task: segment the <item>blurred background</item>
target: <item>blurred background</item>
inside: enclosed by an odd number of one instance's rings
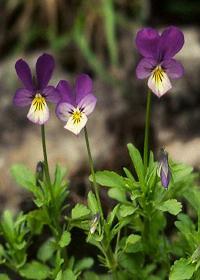
[[[199,0],[170,0],[166,1],[150,0],[19,0],[0,0],[0,132],[0,210],[10,208],[16,211],[20,209],[27,210],[33,207],[26,192],[18,187],[11,177],[9,168],[15,163],[25,163],[33,172],[38,161],[42,159],[42,150],[40,136],[40,128],[27,120],[26,116],[28,109],[15,108],[12,104],[12,99],[15,91],[20,85],[15,72],[14,65],[17,59],[24,58],[34,68],[37,57],[44,51],[54,55],[56,63],[56,67],[51,84],[56,85],[60,79],[66,79],[73,83],[77,75],[82,72],[88,73],[94,79],[94,92],[98,99],[97,106],[88,123],[88,130],[96,169],[112,169],[122,173],[122,166],[130,164],[126,147],[127,142],[132,142],[142,150],[143,144],[143,137],[147,86],[145,82],[136,80],[135,69],[139,56],[135,47],[134,40],[137,30],[144,26],[152,26],[160,30],[170,25],[176,25],[181,28],[185,35],[185,44],[183,50],[176,57],[183,62],[185,69],[185,77],[175,82],[172,90],[159,100],[155,95],[153,101],[151,128],[151,147],[157,153],[161,147],[165,147],[172,159],[190,164],[196,168],[200,166],[200,37],[199,29],[200,19],[200,5]],[[77,137],[64,129],[63,124],[56,117],[52,106],[50,119],[46,126],[48,155],[52,173],[57,162],[66,167],[70,181],[70,197],[71,203],[84,202],[89,187],[87,179],[89,171],[83,133]],[[104,190],[102,192],[105,208],[109,206]]]

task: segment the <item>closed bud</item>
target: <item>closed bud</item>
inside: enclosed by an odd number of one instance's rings
[[[167,189],[170,182],[171,177],[171,173],[168,161],[168,153],[163,149],[161,149],[161,153],[159,162],[158,173],[159,178],[160,176],[162,186]]]
[[[36,166],[36,182],[38,186],[39,182],[39,181],[43,181],[44,169],[44,163],[41,161],[39,161]]]
[[[92,221],[91,220],[90,233],[93,234],[94,234],[96,230],[100,217],[100,214],[98,213],[94,215]]]

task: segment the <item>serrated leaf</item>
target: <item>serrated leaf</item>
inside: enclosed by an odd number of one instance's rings
[[[72,210],[72,219],[79,219],[86,216],[90,214],[90,211],[85,205],[81,204],[76,204],[74,208]]]
[[[124,181],[123,177],[112,171],[108,171],[107,170],[103,171],[99,171],[95,173],[96,180],[99,185],[107,187],[118,188],[124,188]]]
[[[169,280],[182,280],[191,279],[192,276],[195,270],[195,265],[189,262],[187,259],[182,258],[176,261],[175,262],[171,269],[170,276],[169,275]]]
[[[71,236],[70,232],[66,231],[65,230],[62,234],[61,238],[59,242],[59,246],[62,248],[63,248],[69,245],[71,241]]]
[[[16,164],[11,167],[11,173],[12,175],[15,179],[17,183],[18,184],[24,188],[32,191],[33,185],[34,187],[36,183],[36,179],[34,174],[25,166],[21,164]]]
[[[156,208],[159,210],[163,211],[164,212],[168,212],[173,215],[177,215],[182,209],[182,204],[175,199],[170,199],[166,201],[165,201],[157,206]]]
[[[193,253],[191,257],[192,262],[198,261],[200,258],[200,246],[197,247],[197,248]]]
[[[27,218],[28,226],[33,234],[40,234],[44,225],[50,223],[49,218],[47,214],[44,209],[40,208],[42,209],[37,209],[32,211],[27,214]]]
[[[36,261],[33,261],[30,263],[25,264],[23,268],[21,268],[19,272],[21,276],[26,278],[29,279],[38,280],[42,280],[48,278],[50,274],[50,270],[49,267],[41,263]]]
[[[145,176],[144,167],[143,163],[142,158],[139,151],[136,147],[129,143],[127,146],[128,148],[129,154],[133,163],[134,167],[138,177],[138,179],[141,185],[143,190],[145,190]]]
[[[183,178],[187,176],[192,173],[193,169],[193,167],[183,164],[172,164],[172,171],[174,183],[176,183],[183,180]]]

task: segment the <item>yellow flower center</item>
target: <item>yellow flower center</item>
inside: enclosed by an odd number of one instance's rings
[[[43,111],[46,105],[46,103],[45,98],[40,95],[42,94],[37,93],[34,98],[32,104],[35,112],[38,111]]]
[[[158,66],[154,69],[153,74],[153,79],[154,79],[156,84],[162,83],[163,79],[164,79],[164,75],[165,71],[163,70],[161,66]]]
[[[80,123],[82,116],[82,112],[78,109],[77,109],[73,111],[72,116],[72,117],[74,124],[76,124]]]

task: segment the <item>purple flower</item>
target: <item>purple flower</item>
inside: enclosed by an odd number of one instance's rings
[[[168,161],[168,153],[163,149],[161,149],[161,154],[159,162],[158,174],[161,180],[161,182],[164,188],[168,188],[168,186],[170,182],[171,177],[171,173]]]
[[[65,122],[66,124],[63,128],[67,129],[75,134],[79,134],[82,129],[86,124],[88,119],[87,116],[91,114],[95,107],[97,99],[92,93],[93,83],[90,77],[86,74],[80,74],[77,78],[74,90],[67,81],[63,80],[60,81],[56,89],[60,92],[61,99],[56,109],[56,113],[59,119]]]
[[[183,76],[184,70],[182,64],[173,58],[181,49],[184,43],[184,36],[180,29],[176,27],[172,26],[164,30],[160,36],[157,31],[151,28],[146,28],[142,29],[137,33],[136,38],[136,45],[139,52],[143,57],[137,66],[136,71],[136,75],[138,79],[144,79],[149,77],[148,82],[148,87],[159,97],[165,94],[172,86],[169,78],[173,79],[177,79]]]
[[[49,118],[49,110],[46,101],[52,102],[53,103],[57,103],[60,99],[58,91],[52,86],[48,86],[48,83],[51,78],[55,65],[54,60],[52,56],[47,54],[43,54],[37,59],[36,66],[36,82],[32,76],[31,71],[27,63],[22,59],[20,59],[16,62],[15,67],[17,74],[19,78],[23,83],[24,87],[17,90],[13,99],[14,105],[22,107],[27,106],[31,106],[27,115],[27,118],[34,123],[41,125],[45,123]]]

